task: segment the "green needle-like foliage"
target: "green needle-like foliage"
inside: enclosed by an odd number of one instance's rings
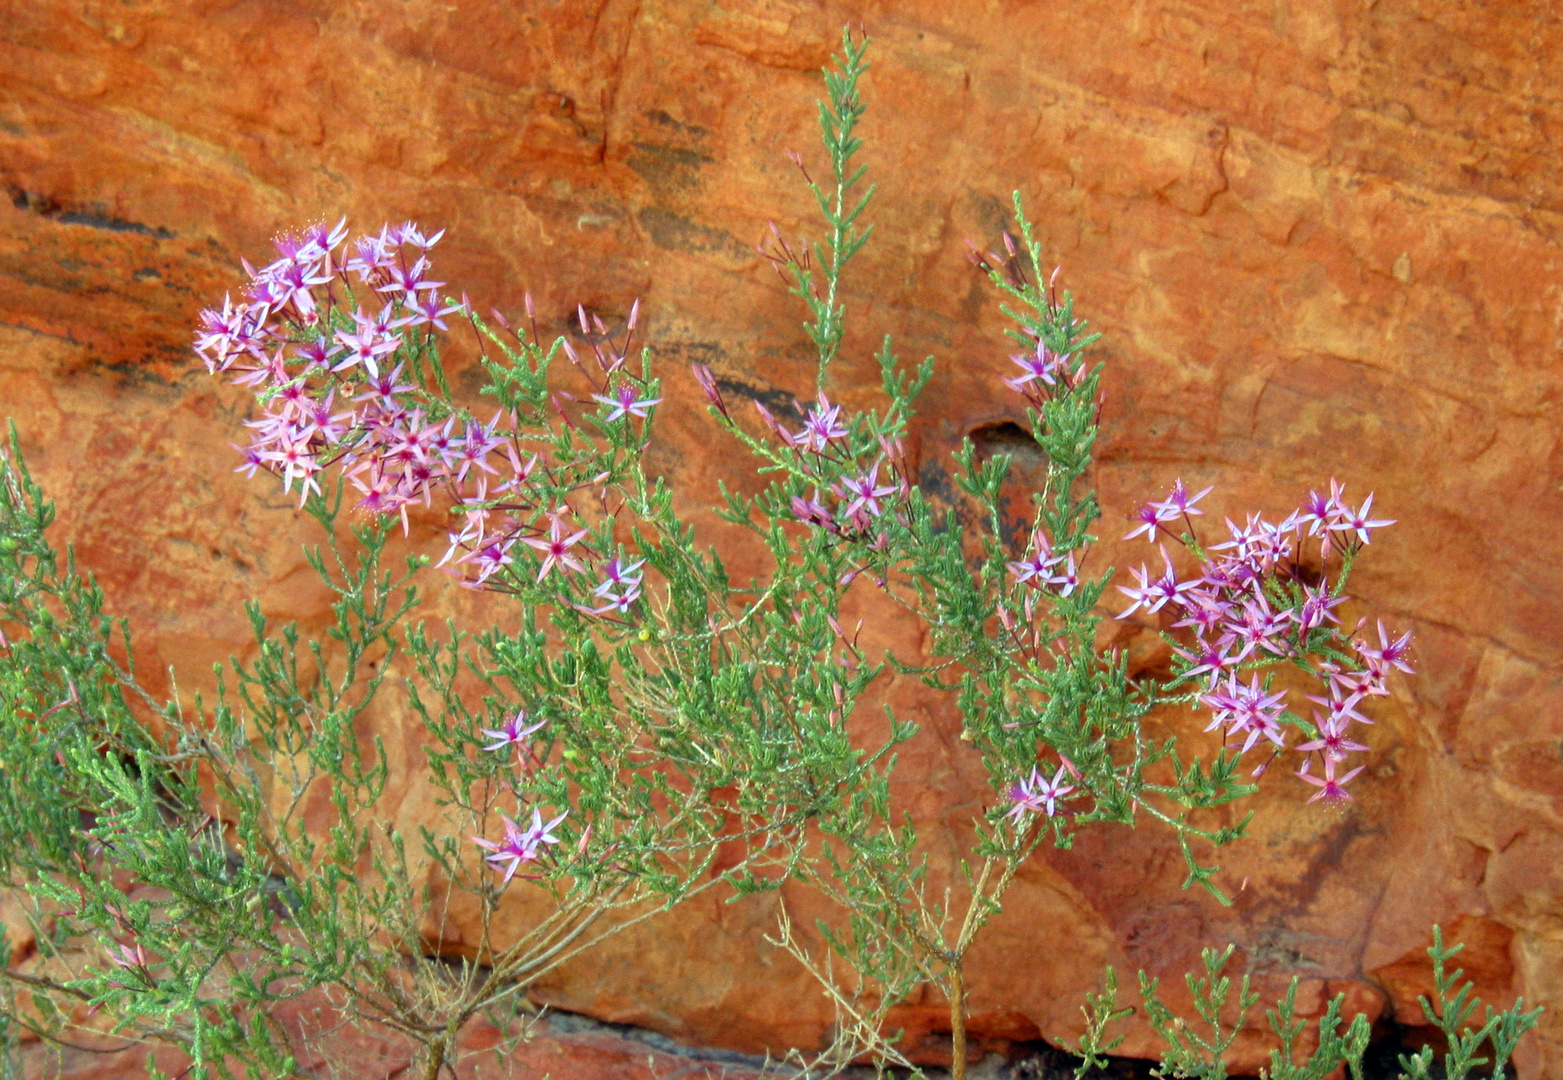
[[[1495,1013],[1490,1006],[1484,1007],[1483,1022],[1474,1029],[1468,1024],[1482,1002],[1472,995],[1473,983],[1461,983],[1463,969],[1447,970],[1447,964],[1464,946],[1444,947],[1440,928],[1434,927],[1434,943],[1428,950],[1433,963],[1436,1004],[1421,996],[1418,1000],[1427,1022],[1444,1033],[1448,1048],[1443,1058],[1441,1074],[1434,1071],[1435,1052],[1429,1046],[1414,1055],[1399,1057],[1404,1080],[1429,1080],[1437,1074],[1445,1080],[1463,1080],[1480,1067],[1480,1075],[1501,1080],[1519,1039],[1538,1022],[1542,1009],[1524,1012],[1522,997],[1508,1009]],[[1491,1047],[1491,1058],[1477,1056],[1485,1043]]]
[[[1223,973],[1235,950],[1230,945],[1224,950],[1203,950],[1204,977],[1186,976],[1198,1019],[1197,1024],[1178,1015],[1160,999],[1158,980],[1139,972],[1140,995],[1147,1020],[1167,1047],[1155,1076],[1222,1080],[1228,1075],[1226,1057],[1259,997],[1244,975],[1235,1004],[1231,999],[1232,979]],[[1434,1071],[1435,1050],[1426,1046],[1415,1055],[1400,1055],[1401,1080],[1462,1080],[1490,1060],[1474,1056],[1486,1042],[1495,1056],[1481,1074],[1499,1080],[1520,1037],[1537,1024],[1541,1009],[1524,1012],[1522,999],[1500,1013],[1487,1008],[1483,1025],[1474,1030],[1467,1024],[1480,1002],[1470,997],[1472,984],[1459,985],[1461,972],[1446,973],[1446,962],[1464,946],[1444,949],[1440,927],[1433,927],[1434,944],[1427,950],[1433,961],[1438,1006],[1419,998],[1428,1023],[1445,1033],[1449,1048],[1439,1072]],[[1354,1080],[1364,1080],[1363,1060],[1372,1034],[1366,1015],[1358,1014],[1342,1029],[1344,994],[1338,994],[1314,1023],[1316,1041],[1313,1051],[1304,1057],[1299,1043],[1309,1024],[1297,1014],[1298,979],[1292,979],[1285,996],[1264,1014],[1280,1045],[1270,1051],[1268,1068],[1260,1069],[1261,1080],[1323,1080],[1344,1067]],[[1087,1033],[1078,1050],[1081,1060],[1076,1080],[1108,1064],[1103,1056],[1122,1040],[1103,1041],[1108,1026],[1135,1012],[1132,1008],[1118,1008],[1116,976],[1109,967],[1103,993],[1088,996]]]

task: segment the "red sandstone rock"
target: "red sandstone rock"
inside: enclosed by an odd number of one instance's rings
[[[674,1076],[703,1080],[759,1080],[764,1073],[746,1063],[726,1060],[722,1054],[692,1056],[661,1039],[655,1047],[629,1033],[577,1023],[574,1016],[551,1022],[547,1019],[534,1022],[526,1039],[517,1041],[484,1020],[469,1024],[457,1050],[457,1080],[669,1080]],[[329,1049],[329,1056],[306,1053],[299,1057],[300,1075],[361,1080],[394,1080],[408,1076],[411,1055],[406,1048],[335,1025],[334,1015],[306,1007],[284,1021],[320,1040],[318,1045]],[[147,1054],[145,1048],[120,1049],[125,1041],[104,1037],[96,1046],[55,1051],[35,1044],[23,1052],[24,1076],[54,1077],[57,1069],[73,1080],[118,1080],[143,1075]],[[167,1073],[177,1073],[183,1059],[165,1047],[156,1053],[157,1065]]]
[[[805,392],[809,378],[796,309],[752,247],[770,218],[794,233],[811,219],[784,148],[811,149],[816,75],[843,20],[863,17],[876,37],[867,156],[881,185],[876,238],[849,282],[853,330],[838,380],[848,404],[870,400],[879,334],[941,362],[914,443],[933,469],[968,431],[1020,416],[996,377],[1007,365],[996,301],[966,263],[964,241],[995,238],[1018,186],[1102,343],[1108,400],[1097,480],[1111,540],[1133,507],[1177,478],[1216,486],[1210,516],[1287,507],[1334,474],[1397,521],[1361,564],[1356,613],[1416,630],[1418,674],[1376,710],[1372,764],[1345,813],[1303,806],[1301,781],[1269,777],[1250,840],[1224,854],[1234,907],[1180,889],[1181,861],[1163,833],[1101,829],[1031,865],[978,950],[970,980],[979,1035],[1073,1039],[1081,997],[1108,962],[1178,980],[1203,945],[1233,941],[1267,993],[1302,974],[1315,1008],[1341,990],[1365,1010],[1412,1020],[1432,921],[1458,928],[1483,997],[1551,1005],[1519,1061],[1525,1080],[1563,1074],[1563,683],[1563,444],[1559,438],[1559,227],[1560,29],[1542,5],[1430,1],[1027,5],[731,3],[153,3],[0,0],[0,175],[15,207],[0,210],[0,411],[15,417],[36,472],[61,504],[61,530],[138,633],[146,671],[177,667],[187,687],[249,640],[239,601],[254,594],[271,616],[318,625],[325,600],[298,552],[310,532],[283,497],[230,475],[226,442],[241,438],[241,398],[205,377],[186,349],[195,312],[238,282],[238,261],[296,222],[345,214],[358,226],[410,217],[448,228],[439,275],[510,311],[528,289],[560,331],[575,303],[621,314],[637,295],[669,385],[656,452],[691,513],[743,476],[729,455],[702,453],[714,432],[682,367],[692,359],[758,389]],[[761,940],[772,920],[764,903],[693,906],[562,971],[539,994],[593,1014],[745,1051],[816,1043],[828,1016],[804,976]],[[903,760],[907,802],[933,842],[985,789],[947,714],[922,711],[926,734]],[[391,708],[378,720],[391,749],[416,765],[417,728]],[[399,825],[413,825],[429,804],[404,771]],[[1127,625],[1120,640],[1152,665],[1155,639]],[[939,1030],[932,1001],[908,1006],[908,1025]],[[915,713],[917,688],[893,684],[884,693]],[[480,602],[442,596],[449,611],[480,618]],[[1140,558],[1136,546],[1106,543],[1102,555]],[[1154,1049],[1139,1027],[1127,1048]]]

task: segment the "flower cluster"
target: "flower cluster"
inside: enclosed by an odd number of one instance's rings
[[[521,549],[536,552],[535,584],[552,574],[584,573],[595,556],[564,494],[592,483],[542,463],[544,455],[523,453],[516,415],[499,412],[487,423],[453,406],[445,393],[428,393],[425,371],[437,371],[436,331],[448,331],[447,315],[472,315],[466,303],[443,300],[427,254],[444,233],[427,236],[412,222],[360,237],[348,246],[346,225],[318,226],[276,240],[278,259],[258,271],[245,262],[251,280],[242,303],[226,298],[221,310],[203,310],[195,345],[211,373],[228,372],[235,383],[255,391],[262,415],[247,423],[253,434],[239,471],[267,470],[281,477],[285,492],[297,484],[302,502],[320,490],[319,474],[335,464],[360,493],[357,508],[376,515],[400,514],[406,530],[409,505],[430,506],[436,489],[445,491],[460,521],[441,562],[472,588],[496,588]],[[592,383],[604,426],[648,417],[660,398],[647,396],[644,383],[623,369],[630,338],[615,348],[601,323],[580,311],[581,328],[597,355],[600,377]],[[640,593],[640,578],[612,557],[590,603],[572,605],[593,614],[626,613]],[[630,317],[629,333],[634,331],[638,306]],[[571,360],[585,370],[566,342]]]
[[[568,810],[547,823],[543,822],[540,810],[533,807],[531,825],[524,829],[507,816],[499,815],[506,826],[504,839],[497,842],[475,837],[470,839],[490,852],[484,859],[496,869],[505,868],[502,884],[507,883],[523,865],[539,860],[546,851],[545,846],[559,843],[553,831],[568,815]],[[483,747],[486,752],[507,752],[514,747],[525,771],[542,766],[542,757],[529,745],[529,737],[544,727],[546,719],[528,723],[528,714],[523,708],[497,729],[481,729],[481,734],[496,741]]]
[[[362,494],[361,508],[377,513],[403,513],[412,502],[429,503],[431,488],[442,479],[464,477],[503,445],[494,424],[433,422],[428,404],[405,377],[408,365],[421,362],[434,331],[448,329],[444,318],[465,309],[440,297],[441,282],[430,280],[428,252],[443,234],[425,236],[413,222],[358,238],[350,256],[344,249],[347,228],[341,223],[331,230],[319,225],[276,240],[279,258],[258,271],[245,262],[251,280],[243,303],[226,298],[221,310],[203,310],[195,347],[211,372],[230,372],[235,383],[255,390],[263,413],[248,423],[253,432],[240,469],[250,474],[262,468],[280,475],[287,491],[297,482],[302,500],[319,489],[318,474],[337,462]],[[354,288],[374,300],[360,303]]]
[[[1134,515],[1136,526],[1125,538],[1172,539],[1199,559],[1198,573],[1181,579],[1164,544],[1160,545],[1163,572],[1153,578],[1146,566],[1134,571],[1135,585],[1117,587],[1133,602],[1117,618],[1167,609],[1180,616],[1170,625],[1193,632],[1191,647],[1173,646],[1182,664],[1176,682],[1194,682],[1202,688],[1193,696],[1214,716],[1207,730],[1223,728],[1229,745],[1242,755],[1264,739],[1278,753],[1285,748],[1286,690],[1271,692],[1256,673],[1244,683],[1237,673],[1279,660],[1296,660],[1320,677],[1327,694],[1310,698],[1326,711],[1313,711],[1314,738],[1293,748],[1308,755],[1297,775],[1321,788],[1313,799],[1349,800],[1344,786],[1361,768],[1336,775],[1348,752],[1366,749],[1346,736],[1351,722],[1371,722],[1357,708],[1366,697],[1387,694],[1386,680],[1390,669],[1412,670],[1406,660],[1409,633],[1392,643],[1380,623],[1381,646],[1376,649],[1359,640],[1349,642],[1329,624],[1339,624],[1335,609],[1347,599],[1342,590],[1344,571],[1375,529],[1394,523],[1370,518],[1372,495],[1356,510],[1345,501],[1343,487],[1332,479],[1328,498],[1312,491],[1302,506],[1275,525],[1254,514],[1241,526],[1227,519],[1228,540],[1204,548],[1195,537],[1192,518],[1203,513],[1196,505],[1211,489],[1192,495],[1179,479],[1166,500],[1144,504]],[[1319,538],[1320,567],[1308,566],[1300,550],[1308,537]],[[1323,779],[1310,772],[1315,760],[1322,761]],[[1171,522],[1182,522],[1185,531],[1173,532]]]
[[[865,469],[851,449],[853,431],[842,419],[842,406],[831,402],[823,391],[814,405],[798,410],[804,414],[803,424],[796,432],[787,428],[761,401],[753,403],[764,425],[795,455],[792,464],[814,483],[808,494],[798,493],[790,497],[790,511],[797,521],[846,539],[869,540],[882,550],[886,542],[880,519],[891,510],[893,503],[903,503],[910,495],[913,482],[903,439],[884,435],[878,436],[878,456]],[[701,364],[691,368],[708,401],[729,422],[733,421],[728,406],[710,370]],[[827,502],[825,493],[834,499],[834,507]],[[903,523],[907,520],[903,511],[897,514]]]
[[[1231,539],[1211,549],[1232,551],[1227,563],[1240,569],[1248,565],[1266,571],[1277,562],[1289,556],[1294,539],[1303,535],[1320,538],[1320,559],[1328,559],[1333,552],[1354,554],[1370,541],[1371,530],[1394,524],[1394,520],[1374,520],[1369,517],[1374,496],[1370,493],[1360,508],[1354,510],[1344,499],[1344,487],[1332,478],[1328,498],[1313,490],[1302,505],[1274,526],[1252,514],[1244,527],[1238,527],[1229,518],[1226,522]],[[1208,487],[1192,497],[1180,478],[1165,501],[1144,503],[1133,516],[1138,525],[1125,536],[1127,540],[1142,535],[1154,543],[1161,534],[1181,543],[1184,537],[1166,526],[1180,518],[1192,533],[1192,517],[1203,513],[1194,505],[1214,489]]]
[[[593,588],[593,596],[603,602],[598,608],[581,605],[577,608],[595,616],[611,612],[626,613],[641,595],[643,576],[638,569],[644,564],[644,560],[625,562],[621,555],[608,559],[602,570],[603,580]]]
[[[496,869],[505,868],[505,873],[501,883],[508,883],[523,866],[541,858],[545,850],[542,845],[558,844],[559,838],[552,832],[568,814],[562,814],[547,823],[543,822],[540,811],[533,808],[531,825],[524,829],[510,818],[500,815],[505,827],[504,840],[496,842],[477,837],[472,838],[476,844],[490,851],[485,860]]]
[[[244,301],[204,312],[195,345],[212,373],[223,372],[255,392],[260,408],[240,471],[271,471],[305,500],[321,491],[320,476],[334,465],[359,492],[358,509],[379,516],[399,514],[406,530],[410,504],[430,505],[437,490],[448,501],[457,522],[440,563],[470,588],[510,591],[546,584],[558,604],[601,619],[628,616],[643,593],[643,562],[591,541],[592,529],[578,518],[570,500],[584,489],[605,507],[610,455],[582,435],[565,402],[583,406],[603,433],[628,439],[628,424],[649,419],[660,398],[624,367],[639,310],[633,307],[623,341],[615,342],[602,323],[578,308],[581,332],[597,359],[593,372],[565,340],[562,349],[593,390],[587,399],[543,387],[568,432],[562,436],[541,421],[526,427],[514,408],[485,423],[451,403],[438,363],[436,332],[449,330],[445,317],[460,314],[486,333],[466,304],[441,300],[442,283],[432,280],[428,251],[439,241],[410,223],[361,237],[349,247],[345,226],[315,227],[277,240],[278,259],[258,271],[246,263],[250,281]],[[507,817],[502,841],[473,838],[507,882],[525,866],[542,858],[565,814],[546,822],[534,807],[528,828]],[[523,772],[543,764],[529,740],[543,726],[521,710],[498,728],[482,730],[490,753],[515,749]],[[837,435],[828,424],[820,445]],[[601,580],[586,585],[597,566]],[[538,452],[522,452],[528,439]]]
[[[899,438],[879,437],[880,456],[865,469],[856,464],[846,448],[851,433],[841,419],[841,406],[832,403],[822,391],[817,402],[806,411],[803,426],[795,432],[782,425],[760,401],[754,404],[765,425],[787,446],[796,451],[802,468],[820,481],[809,496],[796,495],[791,498],[791,509],[796,520],[846,538],[867,538],[877,533],[876,521],[886,513],[890,498],[905,499],[911,492],[911,479],[902,442]],[[822,500],[822,489],[835,498],[833,509]],[[881,478],[881,469],[888,465],[888,475]]]
[[[554,408],[570,430],[577,452],[568,460],[545,463],[541,454],[531,454],[521,461],[519,433],[510,433],[506,457],[498,462],[508,475],[476,478],[475,483],[453,490],[452,497],[462,525],[448,536],[449,545],[442,562],[460,570],[469,587],[513,591],[496,576],[515,561],[517,549],[532,549],[538,564],[531,583],[540,585],[555,572],[561,577],[587,573],[601,560],[603,579],[589,592],[595,603],[571,602],[573,608],[592,615],[626,614],[641,594],[640,562],[627,564],[621,555],[597,550],[567,497],[583,490],[604,501],[603,483],[613,474],[602,469],[598,455],[580,450],[590,446],[566,411],[565,402],[581,400],[560,390],[552,395]],[[596,372],[583,363],[567,340],[560,343],[571,362],[596,391],[589,398],[599,406],[598,425],[605,430],[648,418],[662,399],[648,396],[647,380],[632,376],[624,367],[638,319],[638,304],[631,309],[624,341],[615,343],[600,320],[577,309],[581,331],[595,354]]]
[[[1372,517],[1372,494],[1356,507],[1346,501],[1343,485],[1332,479],[1327,497],[1316,491],[1278,524],[1251,514],[1242,525],[1226,520],[1227,539],[1204,547],[1193,525],[1211,488],[1193,491],[1179,478],[1165,499],[1140,506],[1125,540],[1142,537],[1159,546],[1161,569],[1156,573],[1143,565],[1132,572],[1134,584],[1117,586],[1132,602],[1117,618],[1169,611],[1177,669],[1167,688],[1211,711],[1210,731],[1222,729],[1227,748],[1240,757],[1262,744],[1270,755],[1254,772],[1259,776],[1287,746],[1285,727],[1296,726],[1312,736],[1291,749],[1306,756],[1296,774],[1319,788],[1313,799],[1349,800],[1344,785],[1361,770],[1341,768],[1349,754],[1365,748],[1349,737],[1350,724],[1370,722],[1359,708],[1367,697],[1386,694],[1390,669],[1411,670],[1406,660],[1409,634],[1392,641],[1381,625],[1378,648],[1340,632],[1337,608],[1347,599],[1342,590],[1352,561],[1377,530],[1394,522]],[[1020,559],[1007,563],[1013,582],[1025,590],[1020,609],[1028,623],[1036,617],[1039,599],[1066,599],[1080,587],[1079,567],[1090,537],[1078,537],[1066,552],[1038,525]],[[1022,373],[1003,380],[1035,409],[1061,401],[1084,385],[1089,372],[1070,352],[1054,350],[1039,338],[1032,352],[1011,357]],[[1274,688],[1253,669],[1291,660],[1313,673],[1323,686],[1311,724],[1286,711],[1287,690]],[[1009,817],[1021,823],[1029,813],[1057,813],[1056,786],[1064,780],[1062,770],[1049,785],[1037,771],[1011,788]],[[1195,574],[1180,574],[1167,542],[1192,554],[1199,564]],[[1015,616],[1001,606],[999,618],[1013,633]],[[1318,560],[1310,565],[1303,552],[1316,539]]]

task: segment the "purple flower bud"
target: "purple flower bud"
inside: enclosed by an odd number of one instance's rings
[[[724,418],[731,419],[730,415],[720,390],[708,366],[697,364],[692,364],[691,369],[709,402],[720,411]]]

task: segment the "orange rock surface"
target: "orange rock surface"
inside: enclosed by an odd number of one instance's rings
[[[1377,706],[1370,765],[1345,812],[1303,805],[1310,788],[1287,774],[1267,777],[1250,839],[1224,853],[1232,908],[1180,888],[1182,860],[1164,832],[1098,828],[1030,865],[980,947],[970,977],[977,1035],[993,1040],[1075,1039],[1081,1001],[1108,962],[1179,982],[1203,946],[1232,941],[1266,993],[1298,974],[1311,1011],[1339,991],[1368,1013],[1417,1025],[1431,924],[1449,927],[1484,998],[1550,1006],[1518,1058],[1524,1080],[1563,1076],[1563,258],[1563,26],[1540,0],[1481,6],[1472,0],[1218,0],[818,4],[795,0],[468,0],[0,1],[0,412],[15,418],[32,465],[61,506],[59,529],[137,632],[144,670],[177,669],[190,685],[249,640],[239,603],[254,595],[271,617],[318,624],[326,601],[299,552],[311,531],[285,496],[231,474],[245,400],[208,377],[187,348],[197,311],[240,283],[239,258],[264,258],[270,236],[297,223],[345,215],[360,228],[408,218],[446,229],[436,275],[511,313],[530,289],[549,329],[567,333],[575,304],[620,317],[636,296],[668,386],[656,452],[691,514],[743,475],[738,455],[717,451],[687,361],[760,392],[807,393],[812,374],[795,304],[754,247],[771,219],[791,235],[810,228],[809,202],[783,150],[813,151],[818,72],[846,19],[864,19],[876,42],[866,92],[877,233],[848,282],[850,333],[838,387],[849,405],[873,400],[872,347],[892,332],[903,356],[938,358],[914,452],[935,475],[961,438],[1023,417],[998,377],[1009,365],[995,298],[967,261],[965,242],[994,243],[1018,187],[1101,343],[1107,398],[1097,482],[1109,538],[1175,478],[1215,487],[1208,519],[1287,510],[1333,475],[1399,524],[1377,536],[1354,581],[1357,614],[1415,631],[1417,674]],[[816,1043],[830,1014],[796,966],[765,943],[774,907],[698,904],[563,971],[536,995],[586,1013],[748,1053]],[[988,790],[950,715],[923,709],[924,734],[903,759],[903,801],[934,841]],[[418,731],[391,709],[380,720],[390,750],[416,764]],[[901,1019],[933,1048],[944,1008],[931,997]],[[404,777],[398,824],[414,827],[428,796]],[[1151,635],[1125,626],[1121,639],[1153,663]],[[1126,1051],[1153,1052],[1146,1028],[1133,1027]],[[1143,558],[1135,544],[1101,545],[1112,559]],[[1254,1038],[1240,1045],[1248,1068],[1263,1060]],[[912,688],[889,689],[917,716]]]

